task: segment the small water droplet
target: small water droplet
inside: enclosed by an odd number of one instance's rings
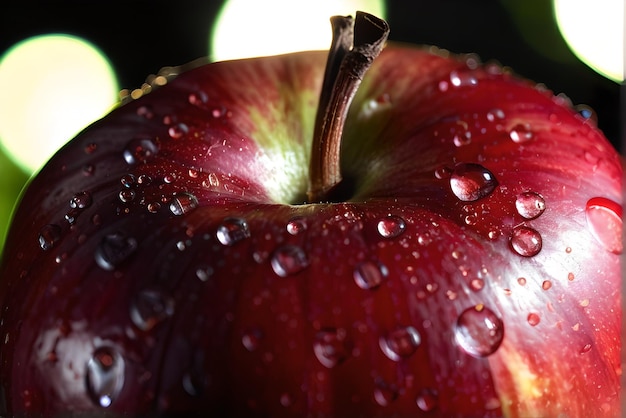
[[[542,247],[542,239],[539,232],[532,228],[523,225],[515,228],[514,229],[511,234],[510,241],[511,248],[518,254],[525,257],[531,257],[537,255],[540,251]]]
[[[95,351],[86,366],[86,388],[89,395],[93,402],[97,405],[104,408],[110,407],[119,394],[124,384],[124,370],[125,366],[123,358],[112,348],[108,347],[99,347]]]
[[[534,135],[528,124],[516,124],[509,132],[509,136],[512,141],[516,143],[522,143],[530,141]]]
[[[208,95],[204,92],[200,91],[196,92],[193,92],[188,95],[188,100],[190,104],[197,106],[202,106],[207,103],[208,99]]]
[[[170,212],[177,216],[181,216],[187,214],[193,210],[198,206],[198,202],[197,198],[193,195],[189,193],[181,193],[174,196],[169,205]]]
[[[154,114],[151,108],[147,106],[141,106],[137,108],[136,112],[138,116],[141,116],[149,120],[153,118]]]
[[[493,311],[481,304],[479,304],[462,312],[457,321],[455,329],[455,338],[460,347],[469,354],[476,357],[484,357],[494,353],[501,344],[504,334],[504,327],[502,322]]]
[[[174,139],[179,139],[183,137],[184,135],[188,133],[189,129],[187,125],[183,123],[178,123],[178,124],[170,126],[168,129],[168,133],[171,138]]]
[[[545,210],[545,201],[543,197],[539,194],[535,192],[531,191],[527,191],[518,195],[515,203],[517,211],[521,216],[527,219],[532,219],[536,218],[542,214]]]
[[[288,221],[286,228],[288,233],[292,235],[297,235],[305,231],[308,227],[307,223],[305,219],[301,217],[294,217]]]
[[[155,289],[143,289],[137,294],[132,303],[130,309],[130,316],[133,323],[140,329],[144,331],[148,331],[152,329],[158,324],[164,320],[172,316],[174,312],[174,300],[171,296],[167,295],[160,291]]]
[[[353,277],[356,283],[361,289],[368,290],[373,290],[379,287],[382,283],[384,279],[388,274],[388,268],[382,264],[372,261],[359,262],[355,268],[353,275]]]
[[[345,330],[327,329],[318,332],[315,337],[313,348],[315,356],[322,365],[328,368],[332,368],[345,361],[348,357],[348,350]]]
[[[127,144],[123,152],[123,156],[126,162],[129,164],[145,163],[148,159],[157,154],[158,148],[154,141],[148,138],[135,138]]]
[[[122,203],[126,203],[130,202],[134,199],[136,194],[134,190],[128,189],[124,189],[120,191],[118,195],[119,199]]]
[[[532,326],[536,326],[540,321],[540,317],[538,314],[534,313],[530,313],[529,315],[528,313],[527,319],[528,323]]]
[[[488,112],[486,117],[488,121],[493,122],[497,120],[501,120],[505,118],[505,113],[500,109],[493,109],[492,111]]]
[[[487,169],[481,165],[474,163],[459,163],[454,168],[453,172],[450,177],[450,185],[453,193],[460,201],[475,201],[485,197],[492,193],[495,189],[498,183],[494,175]]]
[[[304,251],[300,247],[293,245],[286,245],[277,249],[272,255],[271,264],[272,268],[277,275],[281,277],[284,277],[298,273],[306,268],[309,263],[308,259]]]
[[[204,265],[198,266],[195,272],[197,278],[203,282],[206,282],[213,275],[214,271],[214,269],[210,266]]]
[[[466,132],[455,134],[453,137],[453,142],[456,147],[460,147],[471,144],[472,139],[471,132],[467,131],[464,131]]]
[[[377,225],[377,230],[381,237],[389,239],[397,237],[405,231],[406,227],[406,222],[401,218],[397,216],[390,215],[380,220]]]
[[[384,354],[390,359],[394,361],[399,361],[403,358],[409,358],[417,349],[422,341],[419,332],[413,327],[409,326],[396,329],[379,339],[379,345]]]
[[[517,280],[519,285],[523,286],[526,285],[527,281],[526,278],[522,277],[519,277]]]
[[[585,210],[587,225],[591,233],[598,242],[607,250],[615,254],[621,254],[623,250],[622,235],[622,207],[617,203],[609,199],[601,197],[596,197],[591,199],[587,202]]]
[[[552,282],[550,280],[546,280],[542,282],[542,289],[545,290],[549,290],[552,286]]]
[[[450,82],[453,86],[457,87],[468,86],[473,86],[477,84],[478,80],[470,73],[463,73],[455,70],[450,73]]]
[[[242,337],[242,344],[248,351],[252,352],[258,349],[264,336],[264,334],[260,328],[256,327],[251,328],[246,330]]]
[[[93,154],[97,149],[97,144],[93,143],[91,143],[86,146],[85,146],[84,150],[86,154]]]
[[[38,238],[38,241],[41,248],[46,251],[50,249],[60,240],[61,236],[62,230],[60,226],[55,224],[48,224],[41,228]]]
[[[70,200],[69,204],[72,209],[84,209],[88,207],[92,204],[92,198],[89,192],[79,192],[74,195]]]
[[[95,172],[95,166],[91,164],[87,164],[82,167],[82,169],[83,175],[88,176],[92,176]]]
[[[96,249],[94,256],[96,262],[103,270],[111,271],[116,268],[133,254],[136,250],[138,245],[136,240],[121,233],[113,233],[105,236],[103,238]]]
[[[156,213],[161,208],[161,204],[158,202],[152,202],[147,205],[147,210],[151,213]]]
[[[479,291],[483,289],[485,284],[484,280],[479,278],[475,278],[469,281],[471,282],[469,283],[470,287],[473,291]]]
[[[416,398],[416,403],[418,407],[421,411],[428,412],[434,410],[438,405],[438,394],[434,389],[426,388],[421,390],[418,394]]]
[[[216,236],[219,242],[224,245],[231,246],[244,239],[250,237],[250,231],[247,223],[244,219],[238,218],[227,218],[217,227]]]
[[[376,380],[376,386],[374,392],[374,399],[377,404],[384,407],[389,405],[398,398],[398,390],[394,387],[381,380]]]

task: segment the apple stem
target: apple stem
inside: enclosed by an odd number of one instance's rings
[[[321,202],[329,199],[331,192],[338,186],[342,179],[340,164],[340,146],[344,126],[350,105],[365,73],[382,50],[389,34],[389,25],[383,20],[363,12],[357,12],[355,20],[350,16],[334,16],[330,19],[333,30],[333,38],[327,61],[315,122],[310,167],[310,181],[307,196],[309,202]]]

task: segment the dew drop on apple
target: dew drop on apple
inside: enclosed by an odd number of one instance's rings
[[[418,348],[421,342],[421,338],[419,333],[412,325],[407,327],[401,327],[394,330],[383,336],[379,340],[379,345],[384,354],[390,359],[397,362],[404,358],[410,357]]]
[[[217,227],[216,236],[220,243],[227,246],[231,246],[251,236],[248,224],[244,219],[238,218],[227,218]]]
[[[374,392],[374,399],[377,404],[384,407],[389,406],[392,402],[396,400],[399,394],[397,389],[385,382],[381,380],[377,380]]]
[[[135,199],[136,193],[134,190],[130,189],[123,189],[118,193],[118,197],[121,202],[124,203],[128,203]]]
[[[175,306],[174,299],[170,296],[157,289],[143,289],[135,296],[130,308],[130,316],[133,323],[140,329],[144,331],[148,331],[152,329],[161,322],[173,315]]]
[[[136,251],[138,244],[135,239],[118,232],[105,235],[96,249],[94,256],[97,265],[103,269],[108,271],[112,271],[125,261]]]
[[[485,357],[495,352],[501,344],[504,334],[504,326],[501,320],[493,311],[481,304],[479,304],[463,311],[456,322],[455,331],[455,339],[459,346],[466,352],[475,357]]]
[[[510,245],[514,252],[525,257],[531,257],[536,255],[541,251],[542,245],[542,238],[539,232],[529,226],[520,225],[513,229],[510,239]]]
[[[129,164],[144,163],[158,152],[158,147],[153,140],[146,138],[134,138],[126,146],[123,152],[124,160]]]
[[[208,101],[208,96],[205,92],[199,91],[197,92],[193,92],[188,95],[188,100],[190,104],[197,106],[201,106],[205,105]]]
[[[489,195],[494,191],[498,184],[494,175],[487,169],[480,164],[472,163],[459,163],[454,168],[449,180],[452,192],[459,200],[469,202],[478,200]]]
[[[544,212],[546,207],[544,198],[538,193],[531,191],[528,191],[521,193],[517,196],[515,204],[517,212],[523,217],[527,219],[533,219],[538,217]]]
[[[527,321],[531,326],[535,326],[539,324],[540,322],[540,316],[536,313],[529,313],[527,317]]]
[[[183,123],[178,123],[178,124],[170,126],[168,129],[168,135],[173,139],[179,139],[181,138],[188,133],[189,129],[187,125]]]
[[[486,116],[488,121],[490,122],[494,122],[498,120],[503,120],[505,117],[505,112],[500,109],[496,108],[488,112]]]
[[[181,216],[187,214],[192,211],[198,206],[198,202],[197,198],[193,195],[189,193],[181,193],[174,196],[174,198],[170,201],[169,208],[172,214],[177,216]]]
[[[401,218],[397,216],[390,215],[378,221],[377,226],[377,231],[381,237],[389,239],[397,237],[405,231],[406,227],[406,222]]]
[[[623,250],[622,235],[622,209],[620,205],[612,200],[602,197],[596,197],[589,200],[586,205],[585,213],[587,226],[593,237],[607,250],[615,254],[621,254]]]
[[[373,290],[379,287],[388,274],[388,270],[387,267],[380,263],[369,260],[368,261],[364,261],[357,264],[353,273],[353,277],[356,283],[361,289],[368,290]]]
[[[92,198],[89,192],[79,192],[74,195],[70,200],[69,204],[72,209],[84,209],[88,207],[92,204]]]
[[[313,349],[315,356],[322,365],[328,368],[333,368],[343,362],[348,358],[349,351],[347,346],[345,330],[330,329],[326,329],[320,331],[315,335]]]
[[[527,124],[516,124],[509,132],[509,136],[512,141],[516,143],[524,143],[529,141],[533,139],[534,135],[529,125]]]
[[[132,174],[126,174],[121,177],[120,181],[121,185],[125,188],[130,188],[134,187],[137,181],[136,177]]]
[[[94,403],[99,406],[105,408],[110,407],[119,394],[124,384],[124,370],[125,366],[123,358],[113,348],[107,347],[99,347],[95,351],[86,366],[86,377],[85,379],[87,392]]]
[[[297,235],[302,233],[307,230],[308,226],[305,218],[298,216],[290,219],[287,224],[286,228],[288,233],[292,235]]]
[[[285,245],[274,251],[271,260],[271,267],[276,274],[281,277],[286,277],[298,273],[306,268],[309,264],[309,263],[306,253],[300,247],[293,245]]]
[[[45,251],[50,249],[60,240],[61,236],[62,230],[60,226],[55,224],[48,224],[41,228],[38,238],[38,241],[41,248]]]
[[[264,338],[264,334],[262,330],[258,327],[251,327],[244,332],[242,336],[242,344],[248,351],[252,352],[257,350],[261,344],[261,342]]]
[[[438,405],[438,396],[437,392],[433,389],[429,388],[423,388],[418,394],[416,398],[416,403],[419,409],[424,412],[429,412],[435,409]]]

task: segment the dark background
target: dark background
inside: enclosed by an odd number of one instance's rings
[[[476,52],[484,61],[496,60],[528,78],[545,84],[556,93],[564,93],[576,104],[587,104],[597,112],[599,125],[606,135],[618,147],[620,143],[620,86],[596,73],[578,60],[569,50],[559,34],[549,0],[414,0],[410,1],[387,0],[388,18],[391,28],[390,39],[394,40],[437,45],[453,52]],[[144,0],[78,0],[22,1],[13,0],[4,4],[0,13],[0,54],[16,42],[30,36],[52,32],[68,33],[86,38],[101,48],[111,60],[118,74],[121,88],[135,88],[140,86],[148,74],[155,73],[163,66],[182,64],[207,54],[210,27],[223,1],[217,0],[148,1]],[[255,36],[242,27],[242,36]],[[293,18],[307,19],[305,14]]]

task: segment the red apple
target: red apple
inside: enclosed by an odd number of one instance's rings
[[[454,56],[434,48],[390,44],[362,76],[384,43],[387,25],[371,16],[357,14],[353,49],[351,20],[338,18],[332,53],[312,52],[187,67],[164,87],[118,108],[80,134],[58,153],[30,183],[16,212],[0,268],[0,408],[3,416],[78,414],[240,416],[378,416],[585,417],[616,416],[619,410],[620,340],[621,167],[618,155],[592,121],[579,115],[567,100],[496,65],[480,64],[475,56]]]

